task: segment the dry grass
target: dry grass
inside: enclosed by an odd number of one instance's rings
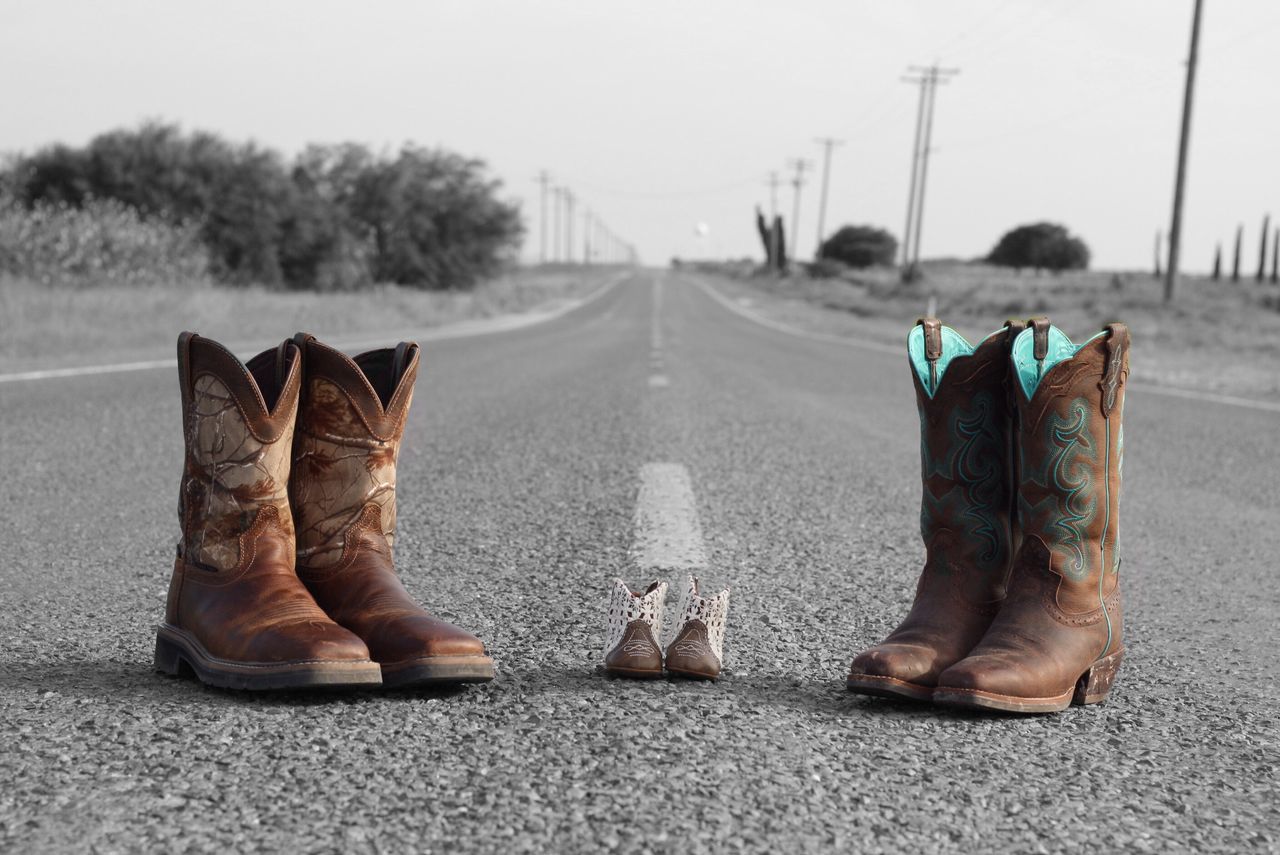
[[[327,337],[363,334],[397,336],[456,321],[518,313],[583,296],[601,283],[612,272],[602,268],[550,267],[521,269],[466,292],[431,292],[393,286],[348,293],[285,292],[255,288],[206,287],[174,288],[115,286],[75,289],[50,287],[23,280],[0,280],[0,371],[167,357],[179,332],[187,328],[245,349],[268,346],[301,329]]]
[[[829,332],[864,335],[895,343],[903,341],[908,327],[936,301],[935,314],[974,341],[1000,326],[1006,318],[1045,314],[1078,342],[1111,321],[1124,321],[1134,335],[1133,375],[1146,381],[1260,398],[1280,399],[1280,285],[1216,282],[1201,278],[1186,278],[1173,304],[1163,303],[1162,284],[1149,275],[1078,272],[1055,275],[1020,274],[981,265],[943,264],[928,267],[924,280],[904,287],[892,270],[873,271],[836,279],[784,278],[738,275],[724,283],[742,298],[758,300],[758,308],[781,320]]]

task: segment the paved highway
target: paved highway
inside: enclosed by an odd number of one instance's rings
[[[150,659],[172,559],[181,446],[176,376],[167,368],[0,383],[0,851],[670,852],[939,851],[1277,851],[1280,847],[1278,636],[1280,529],[1279,413],[1132,391],[1126,414],[1127,459],[1122,518],[1128,657],[1109,703],[1034,719],[973,715],[849,695],[842,681],[852,654],[881,637],[905,613],[918,569],[918,426],[905,354],[793,335],[735,314],[682,274],[641,270],[574,311],[527,328],[429,342],[401,459],[398,563],[409,588],[437,612],[485,637],[499,665],[495,683],[458,690],[249,696],[154,675]],[[610,681],[597,667],[611,579],[680,581],[690,556],[706,562],[705,587],[733,585],[724,676],[718,684]],[[679,543],[655,544],[636,502],[647,465],[671,464],[691,491]]]

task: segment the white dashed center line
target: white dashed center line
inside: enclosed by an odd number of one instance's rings
[[[633,555],[638,567],[644,570],[688,570],[707,567],[707,557],[689,472],[684,465],[675,463],[655,462],[642,465],[635,520]]]
[[[669,378],[664,372],[664,365],[663,340],[661,322],[661,317],[664,289],[664,280],[656,277],[653,281],[652,298],[650,367],[651,372],[648,383],[649,388],[667,388],[670,384]]]

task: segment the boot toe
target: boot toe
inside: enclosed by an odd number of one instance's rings
[[[370,651],[364,642],[356,635],[336,624],[313,621],[304,621],[277,626],[263,631],[260,636],[258,648],[263,652],[263,661],[288,662],[318,661],[331,662],[358,662],[371,660]]]
[[[1033,694],[1034,675],[1023,664],[995,655],[978,655],[964,659],[944,671],[938,678],[938,689],[996,696],[1027,697]]]
[[[371,643],[375,659],[382,663],[443,656],[486,656],[484,643],[475,636],[444,621],[425,615],[411,615],[387,623]]]
[[[851,664],[850,674],[889,678],[905,682],[930,685],[936,675],[936,656],[933,650],[915,645],[887,644],[874,647],[858,655]]]

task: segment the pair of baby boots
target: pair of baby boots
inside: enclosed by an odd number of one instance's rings
[[[729,588],[709,598],[700,595],[698,578],[690,576],[665,653],[657,641],[662,631],[665,600],[669,585],[665,581],[652,583],[642,592],[633,592],[622,579],[616,580],[611,597],[605,647],[605,669],[612,675],[635,678],[657,678],[665,671],[673,675],[697,679],[714,680],[719,676],[723,662],[723,646],[729,598]]]

